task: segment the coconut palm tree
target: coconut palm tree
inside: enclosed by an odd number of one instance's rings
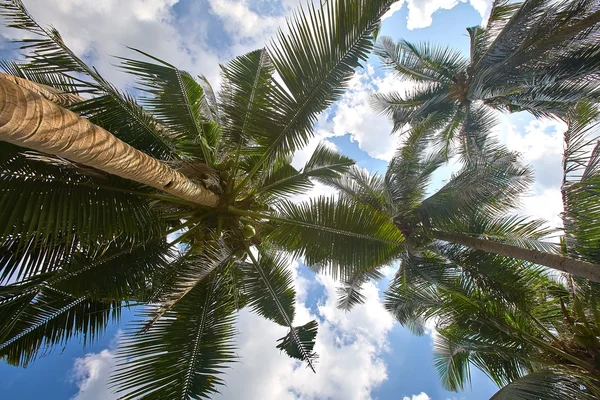
[[[599,289],[598,282],[545,269],[529,259],[472,246],[466,241],[453,241],[450,235],[437,236],[436,229],[451,229],[461,235],[478,235],[480,240],[509,243],[525,251],[529,248],[591,263],[598,269],[598,153],[598,107],[589,103],[579,103],[564,114],[569,126],[565,134],[564,178],[562,191],[564,200],[564,233],[559,248],[540,240],[551,232],[543,228],[543,222],[496,214],[511,205],[504,200],[514,201],[520,190],[517,183],[529,181],[528,173],[512,157],[507,164],[502,161],[509,153],[489,141],[483,145],[485,165],[495,169],[507,183],[490,185],[487,196],[477,196],[477,185],[487,186],[487,176],[479,171],[470,185],[458,186],[462,175],[472,168],[468,164],[437,192],[422,200],[428,178],[445,157],[439,153],[424,158],[421,154],[432,134],[420,134],[421,125],[414,128],[391,164],[384,181],[364,176],[360,180],[347,177],[327,180],[346,190],[343,194],[391,213],[407,237],[407,247],[397,273],[385,295],[385,306],[399,322],[418,334],[423,334],[428,323],[437,325],[435,360],[443,385],[450,390],[462,390],[470,381],[470,364],[480,369],[502,388],[492,399],[589,399],[598,397],[600,390],[600,313],[597,300]],[[376,277],[376,272],[349,282],[341,289],[340,305],[347,308],[361,301],[360,284],[366,279]],[[437,196],[447,206],[439,211],[426,204]],[[509,181],[513,189],[503,193]],[[462,195],[470,199],[463,203]],[[496,147],[489,155],[486,150]]]
[[[565,198],[578,198],[572,207],[569,199],[565,212],[568,248],[580,246],[594,256],[582,257],[578,252],[562,251],[558,245],[544,240],[553,231],[546,228],[544,221],[509,215],[532,180],[531,170],[520,163],[518,155],[507,150],[486,134],[477,138],[480,150],[479,156],[467,161],[440,189],[428,195],[428,187],[433,173],[446,163],[446,149],[435,145],[435,130],[438,120],[434,114],[411,128],[404,143],[390,163],[385,176],[372,175],[354,166],[339,178],[321,178],[322,181],[338,189],[341,198],[366,206],[385,214],[403,233],[406,239],[405,248],[401,254],[399,275],[409,282],[422,274],[427,274],[429,261],[422,259],[424,252],[451,264],[443,250],[444,246],[456,246],[474,251],[484,260],[482,253],[506,261],[513,260],[547,267],[595,282],[600,282],[600,266],[598,260],[597,219],[593,218],[597,212],[597,178],[596,165],[598,148],[593,150],[589,167],[584,168],[581,153],[594,137],[592,133],[597,124],[597,111],[594,105],[584,102],[568,112],[565,118],[570,122],[566,135],[568,156],[564,162],[570,176],[576,173],[577,168],[586,170],[584,182],[565,183]],[[359,288],[365,280],[377,277],[377,270],[359,272],[344,283],[339,305],[347,309],[361,300]],[[488,275],[503,266],[497,265],[488,269]],[[512,291],[509,286],[501,290]]]
[[[320,266],[343,278],[395,258],[403,245],[403,235],[385,215],[349,201],[323,198],[300,204],[290,202],[289,197],[311,188],[312,179],[339,176],[354,162],[321,144],[301,169],[292,167],[291,156],[311,138],[316,117],[339,97],[356,68],[372,48],[373,35],[392,0],[337,0],[299,10],[289,22],[289,33],[280,32],[268,49],[261,49],[236,58],[222,68],[222,87],[217,94],[203,76],[196,78],[166,62],[134,49],[138,58],[121,59],[121,69],[136,78],[137,99],[115,87],[68,49],[58,32],[38,25],[19,0],[1,0],[0,13],[11,27],[27,31],[29,38],[20,42],[26,58],[22,63],[3,61],[5,73],[0,78],[0,355],[13,365],[26,365],[42,350],[77,338],[85,343],[92,342],[125,306],[144,305],[142,317],[128,329],[117,355],[119,362],[112,381],[123,397],[206,398],[223,382],[219,375],[234,358],[234,323],[236,310],[246,307],[290,330],[277,347],[313,367],[317,322],[294,326],[295,293],[286,255],[304,256],[306,263]]]
[[[451,257],[461,260],[463,264],[446,265],[438,264],[445,276],[434,285],[427,285],[424,291],[421,283],[414,285],[398,280],[392,283],[386,297],[386,305],[409,325],[429,321],[435,323],[437,329],[434,338],[434,361],[444,387],[449,390],[459,391],[470,384],[470,367],[474,366],[482,371],[501,388],[491,399],[596,399],[600,393],[600,322],[596,302],[583,302],[582,292],[570,283],[565,285],[544,278],[543,273],[513,264],[503,264],[508,269],[498,271],[494,277],[496,282],[512,289],[518,288],[518,296],[500,296],[492,288],[480,285],[469,274],[461,275],[466,259],[479,260],[481,255],[454,248],[447,250]]]
[[[495,0],[486,26],[467,28],[470,38],[470,52],[468,60],[461,51],[425,43],[413,43],[403,40],[395,42],[388,37],[381,38],[376,50],[384,66],[396,73],[401,78],[415,83],[415,88],[404,93],[376,94],[374,100],[375,107],[392,118],[395,132],[434,114],[438,117],[439,140],[447,146],[454,142],[462,149],[462,156],[469,157],[477,151],[477,142],[472,138],[482,131],[487,131],[495,122],[492,110],[507,112],[527,111],[536,116],[550,116],[562,118],[571,105],[584,98],[598,100],[600,95],[597,82],[600,77],[600,6],[596,0],[527,0],[520,2]]]

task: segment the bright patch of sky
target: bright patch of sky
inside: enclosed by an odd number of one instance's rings
[[[219,399],[334,399],[471,400],[489,398],[497,389],[481,372],[473,371],[473,390],[457,394],[443,390],[433,366],[431,336],[416,337],[393,321],[379,301],[386,282],[368,283],[365,288],[367,302],[347,314],[335,308],[335,283],[327,276],[315,275],[297,261],[290,266],[295,273],[295,282],[299,297],[297,323],[303,323],[314,317],[320,321],[316,350],[320,355],[317,375],[275,350],[276,339],[284,335],[282,328],[246,311],[239,314],[239,362],[226,374],[227,385]],[[233,57],[264,46],[299,2],[295,0],[98,0],[25,0],[25,4],[41,23],[54,25],[74,51],[88,60],[118,86],[125,87],[131,83],[128,76],[118,72],[110,55],[131,56],[124,44],[148,52],[194,74],[204,74],[216,86],[219,82],[219,63],[225,63]],[[368,99],[371,92],[408,89],[409,85],[381,70],[375,57],[370,57],[365,68],[358,71],[344,97],[319,119],[314,140],[294,157],[294,164],[302,166],[319,141],[325,140],[356,160],[358,165],[373,172],[383,172],[397,145],[398,137],[390,135],[391,123],[370,109]],[[113,324],[103,337],[84,350],[76,341],[41,358],[24,370],[0,364],[0,391],[3,399],[116,399],[107,387],[107,378],[114,365],[113,351],[118,344],[118,325]],[[527,115],[504,116],[495,134],[509,147],[522,153],[524,160],[533,165],[537,181],[523,205],[522,213],[550,220],[554,226],[560,226],[560,164],[564,126],[556,121],[536,121]],[[405,0],[397,3],[384,21],[380,35],[452,46],[465,52],[469,49],[465,27],[480,24],[489,11],[490,0]],[[10,47],[5,40],[19,34],[1,28],[0,50],[6,58]],[[455,167],[448,167],[435,177],[433,185],[441,185]],[[333,193],[330,189],[317,185],[309,195]],[[120,327],[134,318],[132,312],[124,312]],[[395,271],[391,267],[386,269],[389,279]]]

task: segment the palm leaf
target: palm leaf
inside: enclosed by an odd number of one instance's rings
[[[2,248],[2,280],[14,275],[18,279],[40,272],[44,272],[68,255],[78,243],[93,245],[119,240],[124,243],[142,242],[161,235],[165,228],[156,211],[144,197],[149,190],[119,178],[81,168],[66,161],[23,150],[15,146],[3,142],[0,160],[0,189],[2,194],[0,198],[0,225],[0,236]]]
[[[245,291],[249,301],[248,305],[257,313],[276,322],[281,325],[289,327],[290,331],[287,336],[282,339],[282,343],[276,347],[286,351],[289,356],[308,362],[308,366],[314,371],[314,362],[317,356],[312,350],[317,331],[317,324],[313,321],[302,327],[293,327],[295,304],[295,292],[291,286],[293,281],[290,271],[286,270],[285,259],[277,255],[260,252],[257,259],[248,248],[248,253],[252,261],[251,268],[245,268],[245,274],[247,278],[247,284]]]
[[[248,301],[248,305],[254,312],[283,326],[289,327],[295,316],[295,301],[296,293],[293,284],[293,277],[287,265],[289,260],[276,253],[272,254],[267,254],[262,251],[257,259],[257,263],[246,263],[242,264],[241,268],[243,272],[244,293]]]
[[[298,327],[293,327],[287,335],[277,340],[280,342],[277,346],[278,349],[285,351],[288,356],[301,360],[311,359],[310,367],[314,370],[312,366],[318,356],[313,351],[315,344],[315,339],[317,334],[318,326],[317,321],[313,320],[306,324]]]
[[[137,49],[131,49],[153,61],[149,62],[125,58],[120,58],[122,62],[121,69],[135,77],[138,84],[138,89],[144,94],[140,100],[142,105],[165,126],[170,129],[171,135],[180,150],[196,159],[212,165],[215,161],[215,153],[219,137],[219,129],[215,127],[209,105],[205,97],[203,86],[194,80],[190,74]]]
[[[433,82],[446,83],[455,79],[456,74],[467,68],[467,61],[464,57],[461,52],[447,48],[435,46],[425,43],[411,43],[405,40],[400,40],[395,44],[390,37],[382,37],[374,52],[382,59],[384,66],[394,70],[402,77],[419,82]]]
[[[434,348],[434,363],[441,380],[442,386],[448,390],[457,391],[464,389],[466,385],[470,384],[471,378],[469,360],[470,362],[470,352],[442,337],[438,337],[435,341]]]
[[[337,307],[345,311],[350,311],[355,305],[364,304],[366,298],[360,291],[363,284],[372,279],[377,280],[383,278],[383,276],[378,270],[374,269],[374,270],[359,273],[349,279],[345,280],[337,290],[338,297],[337,302]]]
[[[229,143],[239,146],[246,143],[254,137],[263,135],[264,121],[269,121],[271,112],[275,109],[269,97],[272,88],[274,67],[266,50],[260,49],[235,58],[222,68],[222,74],[223,80],[220,103],[225,117],[223,132]]]
[[[47,287],[40,290],[34,300],[21,309],[14,320],[9,323],[10,327],[3,337],[0,346],[0,357],[5,358],[9,364],[25,366],[30,362],[34,360],[42,347],[50,347],[66,343],[71,337],[82,337],[84,344],[92,342],[103,332],[111,319],[118,319],[120,312],[120,302],[106,301],[95,301],[82,297],[74,297]],[[5,305],[1,304],[0,309],[4,312]]]
[[[379,211],[386,212],[388,208],[387,200],[388,200],[384,179],[378,174],[371,175],[365,170],[357,166],[351,166],[347,172],[338,177],[323,177],[318,180],[325,184],[338,190],[338,194],[346,200],[368,205]]]
[[[312,187],[311,178],[321,181],[328,179],[334,179],[338,178],[350,168],[355,162],[351,159],[330,148],[326,143],[321,142],[317,147],[301,171],[297,171],[291,166],[285,166],[278,171],[279,173],[271,175],[258,189],[256,193],[267,196],[285,196],[289,194],[297,194],[305,192]]]
[[[541,370],[526,375],[514,381],[502,388],[491,397],[490,400],[527,400],[531,399],[542,400],[561,400],[565,399],[590,400],[597,398],[595,394],[584,389],[593,378],[583,378],[558,370]]]
[[[307,265],[321,266],[337,277],[345,279],[360,271],[366,271],[376,266],[385,264],[394,259],[403,247],[403,236],[386,215],[369,207],[342,199],[336,201],[330,198],[321,197],[299,204],[287,202],[280,203],[276,221],[277,227],[269,235],[269,239],[298,256],[303,256]]]
[[[212,278],[204,281],[192,289],[185,298],[174,306],[145,333],[139,334],[142,327],[147,323],[144,318],[128,328],[117,353],[117,367],[110,381],[123,398],[137,398],[147,396],[172,399],[181,398],[206,398],[218,392],[217,385],[223,384],[223,380],[219,376],[231,361],[236,360],[232,342],[234,334],[235,306],[228,282],[221,275],[213,274]],[[151,319],[155,312],[151,308],[144,314]]]
[[[529,168],[521,165],[515,158],[515,154],[505,151],[488,152],[491,154],[478,159],[474,159],[457,173],[439,190],[421,202],[418,211],[424,220],[432,224],[443,223],[444,220],[463,215],[471,215],[481,212],[491,215],[504,212],[518,204],[519,197],[527,188],[531,180],[531,172]]]
[[[269,47],[269,53],[274,67],[281,79],[283,86],[274,81],[270,100],[277,105],[277,110],[264,125],[263,136],[255,138],[263,150],[263,155],[260,160],[249,173],[248,180],[266,162],[292,152],[302,147],[313,135],[312,129],[318,115],[340,97],[345,87],[361,60],[365,60],[372,47],[373,33],[377,27],[379,20],[394,0],[336,0],[325,2],[319,10],[312,3],[293,15],[288,22],[288,33],[279,32],[276,39]]]

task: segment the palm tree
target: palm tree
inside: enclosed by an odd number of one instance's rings
[[[434,361],[444,387],[449,390],[460,391],[470,383],[470,369],[472,365],[481,370],[501,388],[491,399],[596,399],[600,394],[600,352],[598,307],[588,295],[574,284],[565,285],[551,281],[540,272],[519,265],[503,263],[507,269],[501,270],[494,276],[495,282],[513,288],[513,297],[499,296],[495,288],[480,284],[468,273],[462,275],[465,265],[481,269],[465,260],[482,260],[476,252],[456,249],[449,250],[450,255],[462,261],[462,265],[437,265],[444,270],[444,278],[424,289],[421,282],[415,285],[397,280],[391,284],[386,297],[386,305],[410,326],[428,320],[435,323],[437,330],[434,336]]]
[[[384,66],[397,73],[399,77],[416,83],[414,89],[405,93],[376,94],[373,102],[379,110],[392,118],[395,132],[428,117],[436,115],[439,140],[448,147],[455,140],[462,150],[462,157],[470,157],[478,151],[477,137],[486,132],[495,122],[493,110],[508,112],[527,111],[536,116],[550,116],[562,118],[571,105],[584,98],[598,101],[600,94],[597,83],[600,73],[600,8],[596,0],[569,1],[527,0],[520,2],[495,0],[487,25],[467,28],[470,38],[470,54],[468,60],[460,51],[424,43],[410,43],[402,39],[396,43],[388,37],[381,38],[376,50]]]
[[[450,390],[462,390],[470,381],[470,364],[480,369],[502,388],[492,399],[591,399],[600,396],[600,313],[597,300],[600,288],[596,282],[569,275],[564,276],[532,264],[531,260],[489,251],[462,241],[455,241],[436,234],[436,229],[451,229],[459,234],[478,235],[480,240],[510,243],[525,250],[531,249],[592,263],[598,269],[598,207],[599,179],[598,108],[591,103],[579,103],[566,112],[566,121],[563,194],[564,202],[564,236],[558,249],[540,240],[550,232],[544,229],[542,222],[496,214],[511,205],[521,189],[519,185],[529,181],[527,169],[521,167],[510,154],[489,140],[483,145],[485,165],[497,171],[495,184],[481,168],[478,173],[468,164],[437,192],[423,200],[428,177],[445,159],[442,151],[424,158],[422,154],[432,132],[420,125],[413,129],[391,164],[384,180],[363,175],[359,180],[350,177],[355,169],[341,178],[328,180],[344,190],[344,195],[391,213],[407,237],[407,248],[397,273],[385,295],[385,305],[398,321],[417,334],[422,334],[429,321],[437,327],[435,360],[443,385]],[[358,288],[364,279],[376,277],[376,272],[349,282],[341,289],[340,305],[347,308],[362,301]],[[445,207],[434,208],[436,196]],[[479,184],[488,195],[478,196]],[[473,181],[464,178],[471,169]]]
[[[447,162],[445,149],[434,145],[436,117],[432,116],[412,128],[403,144],[389,164],[386,174],[370,176],[366,171],[354,166],[339,178],[321,178],[324,182],[338,190],[342,199],[370,207],[380,213],[385,213],[405,236],[405,248],[399,257],[401,261],[399,273],[408,281],[422,274],[427,274],[429,260],[421,260],[424,251],[446,260],[442,244],[463,247],[506,260],[514,259],[524,262],[543,266],[600,283],[600,266],[597,258],[585,258],[561,251],[558,245],[544,240],[552,231],[544,227],[544,222],[508,214],[519,202],[520,197],[532,181],[531,171],[520,163],[518,155],[509,151],[489,137],[479,137],[480,148],[479,157],[471,159],[436,192],[428,195],[427,190],[433,173]],[[345,282],[339,304],[347,309],[362,300],[358,290],[363,281],[378,277],[376,268],[355,275]],[[577,131],[585,138],[594,125],[589,123],[596,117],[590,115],[594,106],[587,104],[580,106],[587,110],[587,121],[571,122],[567,136]],[[589,234],[586,244],[590,252],[597,252],[597,241],[593,240],[595,221],[584,215],[578,221]],[[588,209],[595,212],[597,206],[592,193],[585,187],[574,185],[571,190],[586,198]],[[495,268],[504,268],[498,264]]]
[[[145,305],[142,317],[129,328],[118,352],[119,365],[112,382],[124,397],[197,398],[210,396],[223,381],[219,375],[234,358],[234,313],[245,306],[290,330],[277,347],[313,367],[316,321],[294,327],[295,292],[285,253],[304,257],[307,264],[318,265],[343,278],[395,258],[403,246],[403,236],[385,216],[357,203],[325,197],[298,205],[286,199],[311,187],[312,179],[338,177],[354,162],[321,144],[300,171],[291,166],[291,156],[313,136],[312,128],[318,114],[338,99],[355,69],[372,48],[373,35],[392,0],[329,0],[320,9],[310,6],[297,12],[289,24],[289,33],[279,33],[271,46],[236,58],[222,68],[222,87],[217,95],[203,76],[196,78],[172,65],[135,49],[139,59],[121,59],[121,69],[136,78],[138,100],[113,86],[67,47],[57,31],[39,26],[19,0],[1,0],[0,12],[11,27],[26,30],[30,38],[22,41],[26,62],[2,62],[5,73],[0,80],[0,356],[15,365],[27,365],[41,349],[64,343],[76,336],[85,343],[93,341],[124,306]]]

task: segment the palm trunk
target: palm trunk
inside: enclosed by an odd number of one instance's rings
[[[64,93],[55,88],[5,73],[0,73],[0,79],[5,79],[10,81],[21,87],[29,90],[56,104],[64,107],[84,100],[86,99],[78,95],[70,93]]]
[[[193,182],[181,173],[127,144],[102,128],[45,98],[57,94],[40,85],[34,84],[30,89],[22,82],[0,76],[0,140],[56,156],[143,184],[159,189],[179,198],[204,206],[215,207],[218,202],[218,196],[209,190]]]
[[[530,262],[548,267],[556,270],[565,272],[600,283],[600,265],[563,256],[525,248],[493,241],[476,238],[460,234],[438,231],[434,231],[433,236],[437,239],[452,243],[463,245],[478,250],[503,256]]]

